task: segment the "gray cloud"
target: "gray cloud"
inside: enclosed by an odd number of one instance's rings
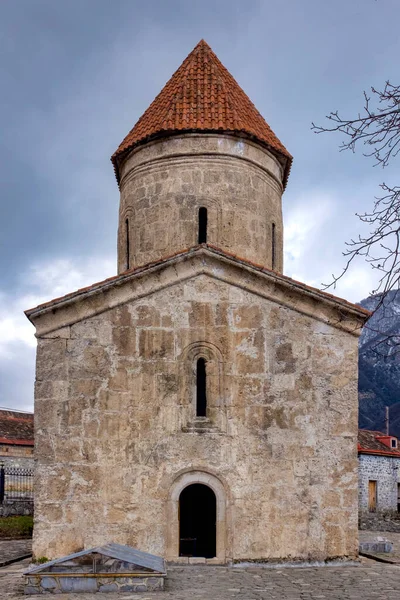
[[[84,285],[112,274],[116,256],[118,192],[109,157],[193,46],[204,36],[296,159],[283,201],[288,233],[287,273],[317,285],[341,269],[343,242],[360,229],[354,213],[368,208],[382,178],[390,182],[395,178],[394,166],[383,173],[359,154],[341,154],[336,150],[341,138],[314,135],[310,129],[310,121],[322,122],[326,113],[337,108],[347,115],[360,110],[363,89],[373,84],[379,86],[398,72],[398,0],[337,0],[334,5],[317,0],[259,1],[212,0],[193,1],[71,0],[62,3],[51,0],[22,0],[0,6],[0,71],[2,86],[0,101],[1,220],[0,237],[1,306],[8,307],[0,321],[0,333],[7,342],[8,355],[0,354],[0,404],[26,407],[32,403],[34,350],[29,329],[24,329],[21,302],[31,297],[48,299],[63,283]],[[338,292],[356,301],[373,283],[367,266],[362,264]],[[58,269],[58,277],[43,282],[36,269]]]

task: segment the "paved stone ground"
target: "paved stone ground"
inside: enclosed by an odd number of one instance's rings
[[[23,539],[21,540],[0,540],[0,566],[6,561],[31,553],[32,543],[31,539]]]
[[[169,569],[167,589],[163,592],[136,594],[129,593],[109,595],[109,599],[132,600],[225,600],[235,598],[246,600],[320,600],[398,600],[400,596],[400,566],[386,565],[366,560],[361,565],[312,568],[281,569],[224,567],[198,566],[175,567]],[[28,600],[23,594],[23,583],[22,572],[29,564],[29,560],[0,569],[0,600]],[[61,600],[93,600],[93,594],[64,594]],[[43,596],[29,596],[33,599],[42,600]]]
[[[168,573],[167,588],[165,592],[138,594],[113,594],[112,598],[124,600],[226,600],[237,597],[246,600],[276,599],[281,600],[315,600],[319,599],[334,600],[393,600],[400,600],[400,565],[385,565],[364,558],[360,565],[293,569],[286,568],[272,569],[257,567],[246,568],[232,567],[190,566],[169,568]],[[22,573],[30,563],[28,559],[0,569],[0,600],[20,600],[24,599]],[[0,540],[0,562],[30,552],[31,540]],[[368,540],[378,537],[385,537],[394,543],[394,555],[400,557],[400,534],[361,531],[359,539]],[[93,594],[65,594],[61,600],[93,600]],[[36,598],[42,600],[43,596],[31,596],[32,600]]]

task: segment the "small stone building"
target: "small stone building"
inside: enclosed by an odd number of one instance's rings
[[[201,40],[119,146],[112,159],[120,191],[118,243],[118,275],[27,311],[38,338],[35,402],[37,480],[40,484],[35,495],[34,555],[54,558],[112,541],[181,562],[316,560],[357,556],[357,381],[358,335],[369,313],[360,307],[283,276],[283,231],[281,198],[287,182],[292,158],[258,111],[206,43]]]
[[[393,526],[400,531],[400,451],[399,442],[397,438],[378,431],[360,430],[358,440],[359,468],[359,501],[360,521],[362,526],[369,527],[386,528],[387,523],[392,520]]]

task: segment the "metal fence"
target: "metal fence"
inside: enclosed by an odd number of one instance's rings
[[[5,467],[4,465],[0,465],[0,503],[3,503],[7,501],[33,501],[33,469],[12,467]]]

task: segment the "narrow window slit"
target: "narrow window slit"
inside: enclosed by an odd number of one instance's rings
[[[129,222],[128,217],[125,221],[126,235],[126,261],[127,271],[130,267],[130,248],[129,229]]]
[[[198,213],[198,242],[199,244],[206,243],[207,241],[207,208],[203,207],[200,207]]]
[[[196,416],[201,417],[205,417],[207,410],[206,385],[206,360],[203,358],[199,358],[197,361],[196,376]]]
[[[274,270],[276,266],[276,230],[275,223],[272,223],[272,234],[271,238],[272,242],[272,249],[271,256],[272,270]]]

